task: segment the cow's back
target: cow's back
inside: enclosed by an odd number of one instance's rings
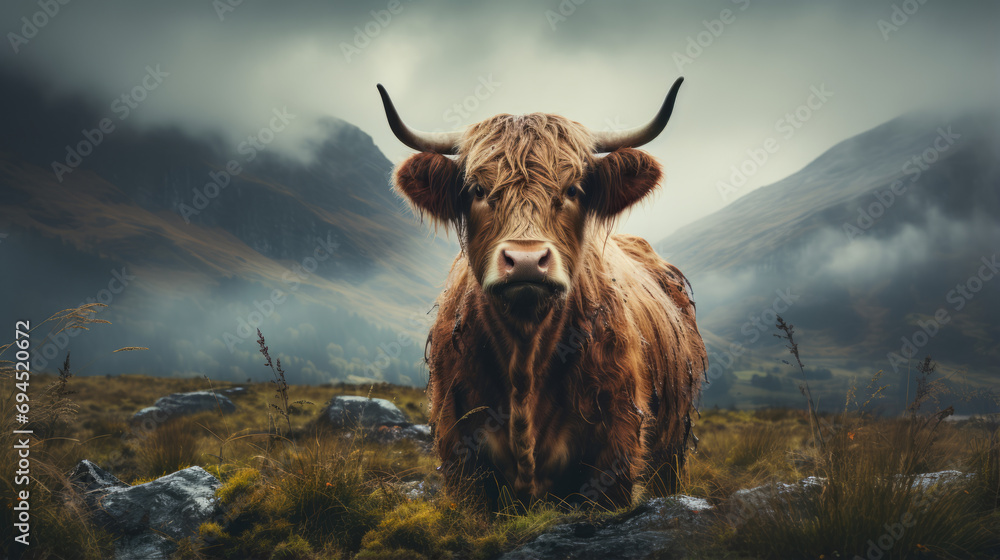
[[[675,491],[676,472],[682,464],[691,429],[691,415],[694,411],[707,361],[706,348],[696,325],[695,308],[689,283],[678,269],[658,256],[647,241],[635,236],[620,234],[612,237],[628,262],[626,266],[608,258],[608,263],[616,275],[614,284],[621,282],[616,276],[624,276],[631,284],[622,288],[627,300],[624,304],[643,340],[642,351],[646,368],[638,372],[639,404],[650,419],[644,425],[644,442],[647,476],[659,477],[650,482],[658,494]]]

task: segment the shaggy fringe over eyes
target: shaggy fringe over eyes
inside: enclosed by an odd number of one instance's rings
[[[575,236],[558,234],[567,230],[567,224],[550,222],[568,219],[565,215],[549,212],[550,208],[561,203],[561,192],[567,185],[580,183],[593,163],[593,140],[589,131],[580,124],[556,115],[536,113],[519,116],[502,114],[471,126],[464,136],[459,152],[459,165],[466,173],[465,188],[470,189],[478,185],[488,190],[490,205],[497,210],[469,218],[475,222],[475,239],[468,239],[469,247],[468,255],[474,270],[484,270],[492,253],[491,244],[499,240],[515,238],[537,238],[539,232],[548,232],[547,236],[564,258],[569,259],[576,255]]]
[[[544,189],[523,190],[519,194],[539,199],[531,201],[538,207],[548,207],[550,197],[565,185],[581,180],[592,165],[594,141],[589,131],[584,126],[560,116],[540,113],[518,116],[503,114],[473,125],[465,134],[460,151],[459,166],[468,173],[469,184],[476,183],[495,189],[502,189],[527,181]]]
[[[659,163],[645,152],[624,148],[599,158],[593,154],[594,140],[589,130],[580,124],[557,115],[536,113],[520,116],[502,114],[473,125],[465,132],[456,161],[435,153],[415,154],[398,166],[393,177],[394,188],[408,199],[421,218],[428,214],[435,226],[453,227],[465,249],[466,216],[462,208],[462,191],[478,184],[488,189],[493,201],[517,198],[520,208],[547,208],[566,185],[582,184],[588,200],[587,205],[594,217],[610,230],[616,216],[646,196],[659,182],[661,175]],[[531,224],[531,219],[510,219],[502,223],[488,224],[488,228],[516,228]],[[518,236],[518,231],[491,231],[496,238]]]
[[[629,148],[622,148],[603,157],[593,156],[594,141],[590,131],[580,124],[556,115],[538,113],[522,116],[500,115],[472,126],[466,134],[460,152],[459,167],[467,171],[470,185],[475,183],[499,190],[526,180],[542,189],[519,189],[518,196],[527,196],[534,207],[546,207],[550,196],[569,184],[583,182],[593,214],[607,225],[619,214],[643,198],[656,187],[662,176],[660,165],[647,153]]]

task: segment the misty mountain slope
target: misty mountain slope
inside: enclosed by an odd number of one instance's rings
[[[778,248],[801,241],[802,233],[831,226],[831,220],[852,223],[857,219],[856,209],[843,213],[843,206],[877,189],[888,188],[893,181],[902,180],[907,188],[912,184],[921,194],[911,198],[904,192],[900,200],[929,197],[937,203],[961,214],[982,205],[988,208],[997,208],[997,192],[981,182],[996,177],[996,160],[990,156],[997,154],[996,117],[988,115],[982,119],[969,117],[953,125],[923,116],[902,117],[835,146],[792,176],[742,197],[710,216],[682,228],[658,245],[694,273],[709,269],[717,271],[764,261]],[[940,135],[939,126],[962,136],[955,141],[955,149],[943,150],[930,171],[936,181],[925,188],[926,181],[911,182],[915,174],[903,172],[903,166],[930,147]],[[982,176],[971,173],[966,177],[941,178],[955,169],[971,165],[987,174]],[[961,163],[945,164],[955,156],[963,157]],[[885,229],[873,228],[874,235],[885,235]],[[884,221],[894,222],[890,213]],[[702,250],[712,246],[712,253]],[[911,171],[920,167],[910,166]]]
[[[782,351],[772,334],[775,311],[799,327],[803,352],[828,367],[848,372],[884,370],[897,382],[913,366],[890,356],[921,358],[928,353],[946,367],[966,372],[974,383],[995,383],[1000,373],[1000,321],[1000,285],[989,265],[1000,250],[1000,119],[988,112],[947,121],[927,115],[906,115],[836,145],[793,176],[750,193],[717,212],[685,227],[656,246],[686,273],[694,286],[701,325],[728,343],[742,343],[750,352],[727,367],[731,370],[748,369],[753,361],[774,363]],[[729,364],[723,345],[716,345],[718,364]],[[944,315],[939,325],[930,322],[938,312]],[[778,293],[786,293],[788,301],[776,301]]]
[[[134,278],[102,314],[115,325],[87,333],[96,342],[79,351],[86,358],[99,347],[149,346],[142,356],[118,356],[100,372],[139,371],[158,375],[204,373],[238,379],[261,374],[254,341],[258,325],[285,364],[301,366],[290,375],[301,382],[372,379],[420,383],[425,315],[437,294],[456,250],[455,244],[430,234],[389,187],[390,164],[362,131],[334,118],[320,123],[322,135],[310,156],[296,161],[265,150],[248,159],[220,148],[215,142],[163,130],[141,133],[125,128],[108,135],[78,167],[58,178],[51,165],[63,155],[65,142],[100,120],[100,112],[73,100],[45,101],[22,84],[3,93],[23,109],[0,133],[0,231],[8,235],[0,244],[0,252],[31,275],[4,277],[5,291],[21,296],[12,301],[10,312],[40,320],[53,312],[98,297],[119,274]],[[220,180],[231,159],[241,162],[240,172]],[[213,179],[224,187],[195,203]]]

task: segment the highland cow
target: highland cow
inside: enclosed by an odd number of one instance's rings
[[[392,185],[423,216],[456,232],[462,249],[452,265],[425,348],[430,375],[428,390],[435,445],[448,485],[475,488],[492,508],[544,499],[618,506],[630,503],[637,482],[656,496],[674,492],[692,429],[692,416],[706,365],[706,351],[696,324],[690,286],[678,269],[661,259],[643,238],[612,233],[615,218],[653,191],[661,179],[661,166],[647,153],[633,149],[654,139],[668,122],[682,79],[676,80],[654,120],[642,127],[618,133],[596,132],[555,114],[498,115],[455,133],[422,133],[405,126],[383,86],[378,86],[392,131],[403,143],[418,151],[395,168]]]

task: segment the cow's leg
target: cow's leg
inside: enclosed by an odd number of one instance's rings
[[[650,453],[644,477],[645,488],[647,493],[655,498],[674,494],[679,490],[680,473],[685,460],[682,446],[679,450],[672,446],[665,449],[656,449]]]
[[[440,420],[453,428],[436,433],[439,428],[435,425],[436,437],[436,447],[441,463],[440,471],[450,492],[458,499],[468,499],[482,505],[490,511],[500,511],[509,501],[512,472],[503,472],[493,459],[498,454],[510,453],[503,428],[507,418],[502,408],[487,408],[475,412],[463,414],[459,419],[456,414],[442,415]],[[513,456],[502,456],[501,460],[508,465],[514,466]]]
[[[634,483],[643,463],[641,433],[639,425],[640,419],[631,405],[623,401],[620,406],[604,407],[608,412],[598,430],[598,444],[594,448],[596,452],[593,456],[593,461],[585,469],[588,486],[582,494],[601,507],[612,509],[631,505]]]
[[[646,466],[643,478],[645,483],[647,493],[656,497],[674,494],[679,490],[680,473],[684,465],[686,448],[691,428],[690,420],[686,418],[682,420],[671,422],[666,422],[660,419],[648,427],[646,437]]]

